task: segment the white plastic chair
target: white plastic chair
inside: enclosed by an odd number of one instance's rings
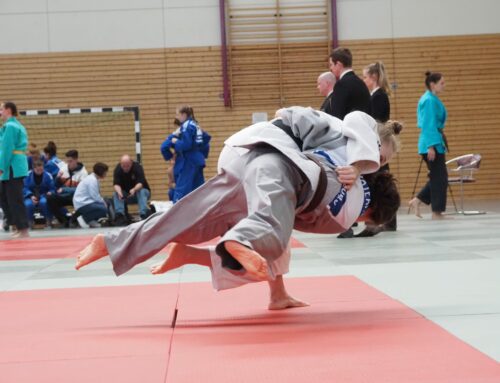
[[[485,211],[464,211],[464,184],[477,182],[474,176],[479,169],[482,158],[480,154],[467,154],[448,160],[446,164],[449,174],[448,178],[449,190],[452,198],[456,213],[459,214],[468,215],[485,214]],[[456,185],[460,185],[460,210],[457,209],[452,190],[452,185]]]

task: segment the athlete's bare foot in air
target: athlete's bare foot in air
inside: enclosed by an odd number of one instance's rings
[[[187,246],[182,244],[176,243],[171,243],[167,246],[166,250],[168,254],[167,258],[163,261],[152,266],[151,266],[150,270],[152,274],[161,274],[166,272],[177,268],[182,266],[186,264],[187,257],[183,255],[185,254]]]
[[[420,210],[420,205],[422,202],[416,197],[409,201],[410,210],[411,209],[413,209],[415,214],[418,218],[422,218],[422,216]]]
[[[84,249],[80,253],[78,257],[75,267],[77,271],[82,267],[108,255],[108,251],[106,247],[103,234],[98,234],[93,238],[91,243]]]
[[[268,264],[266,260],[258,253],[235,241],[226,241],[224,245],[226,249],[243,267],[246,271],[250,277],[258,281],[264,281],[269,279]]]
[[[286,297],[282,297],[274,299],[272,297],[268,307],[269,310],[281,310],[291,308],[301,307],[305,307],[309,306],[309,304],[305,302],[296,299],[288,295]]]

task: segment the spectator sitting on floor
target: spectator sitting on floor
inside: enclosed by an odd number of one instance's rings
[[[59,166],[62,165],[62,161],[57,157],[57,146],[53,141],[49,141],[43,150],[45,157],[45,163],[44,167],[46,171],[52,175],[55,182],[60,170]]]
[[[78,185],[73,197],[73,204],[76,210],[76,216],[81,215],[84,221],[91,227],[101,227],[99,220],[108,216],[107,215],[108,211],[106,203],[100,194],[100,182],[106,177],[108,170],[108,165],[98,162],[93,167],[93,173],[83,179]]]
[[[67,211],[65,207],[73,204],[73,196],[79,183],[89,174],[82,163],[78,161],[79,154],[77,150],[69,150],[66,154],[67,163],[60,163],[60,170],[56,181],[56,185],[62,185],[57,189],[56,194],[49,196],[48,201],[50,210],[61,224],[67,227],[70,225],[67,216]]]
[[[33,161],[33,170],[30,171],[24,181],[24,187],[23,191],[24,195],[24,202],[26,209],[30,227],[32,227],[34,223],[34,216],[35,208],[38,207],[46,220],[46,226],[49,227],[52,219],[52,215],[48,207],[47,199],[50,195],[55,193],[55,186],[53,178],[48,172],[44,171],[44,165],[42,159],[37,159]]]
[[[125,209],[126,204],[132,204],[137,203],[139,206],[139,211],[141,219],[146,219],[150,214],[147,204],[150,194],[150,188],[146,179],[143,168],[138,162],[133,161],[129,155],[125,154],[122,157],[119,164],[114,168],[113,181],[114,190],[113,197],[113,202],[116,216],[115,221],[115,225],[125,225],[129,223],[129,220],[126,216]]]

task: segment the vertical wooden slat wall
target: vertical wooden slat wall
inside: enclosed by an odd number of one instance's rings
[[[213,136],[212,150],[206,171],[206,177],[215,174],[217,155],[226,137],[250,123],[252,113],[258,111],[267,112],[271,118],[279,105],[279,99],[272,103],[273,96],[252,93],[251,81],[246,95],[240,92],[232,109],[223,107],[220,47],[196,48],[37,54],[0,55],[0,98],[16,101],[20,109],[30,109],[136,105],[141,109],[143,160],[147,175],[153,189],[153,199],[166,199],[166,165],[159,152],[159,145],[167,134],[174,129],[172,122],[176,107],[185,103],[192,105],[199,123]],[[405,121],[406,127],[402,135],[403,149],[391,166],[399,180],[403,199],[409,198],[419,164],[416,148],[418,134],[415,115],[418,99],[424,90],[424,72],[428,70],[441,71],[445,76],[447,88],[442,98],[450,113],[447,133],[452,151],[449,157],[476,151],[484,156],[477,184],[466,187],[466,196],[476,198],[498,198],[500,181],[500,109],[500,35],[487,35],[352,41],[342,41],[342,45],[350,48],[354,55],[354,68],[359,75],[364,65],[381,58],[386,65],[392,82],[397,83],[397,89],[392,98],[392,117]],[[282,48],[289,59],[283,75],[287,105],[299,104],[318,107],[322,100],[316,89],[316,75],[328,69],[326,48],[302,43],[298,45],[288,44]],[[91,148],[75,143],[88,167],[102,158],[95,158],[95,147],[100,144],[98,134]],[[256,75],[265,70],[266,61],[265,49],[256,49],[249,59],[255,62]],[[48,128],[45,136],[57,142],[58,138]],[[419,186],[425,181],[425,171],[421,174]],[[301,56],[304,63],[304,70],[300,71]]]

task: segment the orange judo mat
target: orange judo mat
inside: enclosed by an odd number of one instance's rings
[[[305,382],[462,383],[499,382],[500,368],[496,362],[407,307],[374,289],[354,277],[317,277],[288,280],[288,286],[292,294],[311,303],[310,307],[274,312],[266,310],[268,295],[266,284],[255,284],[215,294],[208,283],[192,283],[178,285],[119,287],[10,292],[0,294],[1,325],[0,330],[0,379],[1,383],[48,382],[142,382],[146,383],[239,382]],[[177,298],[179,311],[175,329],[170,327]]]

